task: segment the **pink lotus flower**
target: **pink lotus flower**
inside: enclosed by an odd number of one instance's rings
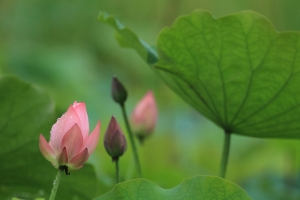
[[[97,125],[89,136],[89,125],[87,113],[85,103],[78,103],[75,101],[73,105],[71,105],[65,114],[60,118],[57,121],[52,127],[50,134],[51,134],[49,144],[46,140],[42,134],[40,134],[39,143],[39,147],[42,154],[46,159],[52,163],[55,168],[59,168],[60,166],[64,166],[71,170],[76,170],[81,168],[88,159],[95,149],[97,145],[100,133],[100,121],[98,121]]]
[[[140,101],[136,106],[131,116],[131,124],[134,134],[136,134],[138,138],[142,141],[153,132],[157,119],[157,109],[155,100],[152,91],[150,91],[146,93],[146,94]]]

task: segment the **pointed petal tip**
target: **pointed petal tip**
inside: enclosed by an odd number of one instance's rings
[[[155,96],[154,95],[152,90],[148,90],[146,94],[149,95]]]
[[[57,159],[59,165],[66,165],[68,162],[68,156],[66,147],[64,147],[61,153]]]
[[[70,168],[71,169],[76,170],[82,167],[84,163],[88,160],[89,156],[88,148],[85,148],[82,152],[77,155],[69,161],[68,165]]]
[[[84,102],[80,102],[74,101],[73,105],[70,105],[74,108],[78,106],[82,106],[81,105],[85,107],[85,103]]]
[[[96,126],[85,142],[84,147],[88,148],[89,155],[91,155],[94,151],[98,143],[100,135],[100,121],[98,121]]]
[[[85,103],[83,102],[75,103],[74,101],[73,107],[76,113],[79,118],[78,124],[82,132],[84,138],[88,136],[89,132],[89,123],[88,116]]]
[[[39,148],[42,154],[45,158],[46,159],[51,162],[54,162],[55,160],[55,154],[53,150],[48,143],[45,138],[42,134],[40,134],[39,139]]]
[[[64,136],[62,139],[61,145],[61,149],[66,148],[66,151],[68,154],[69,159],[71,159],[78,154],[81,150],[83,146],[84,141],[83,140],[82,132],[78,124],[76,122],[71,128]]]

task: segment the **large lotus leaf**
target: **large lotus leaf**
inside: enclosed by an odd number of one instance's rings
[[[1,149],[0,154],[0,199],[9,199],[16,197],[23,199],[34,199],[38,197],[49,197],[57,171],[41,154],[39,148],[39,134],[42,133],[45,137],[49,138],[49,134],[52,124],[56,121],[54,117],[54,105],[50,98],[41,90],[16,78],[4,76],[0,78],[0,145]],[[62,178],[56,199],[90,199],[95,196],[96,186],[96,176],[92,167],[88,165],[77,171],[71,172],[71,175],[67,176],[63,174]]]
[[[172,27],[163,29],[158,38],[157,44],[158,58],[155,69],[175,92],[201,113],[221,127],[227,132],[257,137],[267,137],[300,138],[300,94],[299,90],[300,80],[300,55],[298,49],[300,47],[299,32],[287,32],[279,33],[275,31],[271,23],[263,16],[254,12],[246,11],[230,15],[217,19],[213,17],[206,11],[198,10],[190,15],[181,17],[176,21]]]
[[[113,200],[117,199],[128,200],[137,200],[141,199],[150,200],[161,200],[165,199],[180,200],[193,200],[197,199],[206,200],[249,200],[251,199],[244,190],[235,184],[223,179],[218,177],[204,176],[199,176],[194,178],[188,179],[184,181],[177,186],[173,188],[169,189],[164,189],[152,182],[148,180],[142,179],[137,179],[118,184],[114,188],[113,190],[94,199],[95,200]]]
[[[300,137],[300,94],[299,90],[300,80],[300,39],[300,33],[294,32],[277,33],[266,18],[254,12],[246,11],[216,19],[209,13],[205,11],[196,11],[190,15],[179,18],[171,28],[166,28],[159,34],[158,44],[159,61],[156,68],[163,71],[172,78],[173,86],[176,82],[176,89],[181,91],[181,97],[183,98],[203,114],[228,132],[244,135],[260,137]]]

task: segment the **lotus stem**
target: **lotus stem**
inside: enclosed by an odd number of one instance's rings
[[[119,157],[118,157],[114,159],[115,163],[116,171],[116,183],[118,184],[120,182],[119,173]]]
[[[49,200],[55,200],[56,195],[59,185],[61,178],[62,173],[64,172],[65,168],[64,166],[60,166],[58,170],[58,172],[53,183],[53,187],[51,192]]]
[[[136,169],[137,169],[138,177],[141,178],[142,176],[140,163],[137,150],[134,139],[133,134],[131,130],[131,128],[129,124],[126,112],[125,106],[124,104],[120,104],[121,106],[123,116],[126,126],[130,141],[134,157],[135,161]]]
[[[229,155],[230,145],[231,133],[225,131],[224,145],[223,146],[222,158],[220,166],[219,176],[222,178],[225,178]]]

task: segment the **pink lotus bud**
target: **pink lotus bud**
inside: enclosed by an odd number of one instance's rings
[[[42,154],[46,159],[52,163],[55,168],[64,167],[66,168],[66,174],[68,169],[72,170],[76,170],[81,168],[88,159],[95,149],[97,145],[100,133],[100,121],[98,121],[97,125],[89,136],[89,125],[87,113],[85,103],[78,103],[75,101],[73,105],[71,105],[65,114],[60,118],[57,121],[52,127],[50,134],[50,140],[48,144],[46,140],[42,134],[40,134],[39,145],[40,150]]]
[[[104,139],[104,145],[107,152],[112,158],[113,162],[114,161],[119,157],[123,155],[127,148],[127,143],[123,133],[116,120],[114,116],[112,116],[108,127],[105,134]]]
[[[149,91],[140,101],[136,106],[132,114],[130,119],[131,123],[131,126],[134,134],[136,134],[140,141],[141,142],[153,132],[157,119],[157,109],[155,100],[152,91]]]

